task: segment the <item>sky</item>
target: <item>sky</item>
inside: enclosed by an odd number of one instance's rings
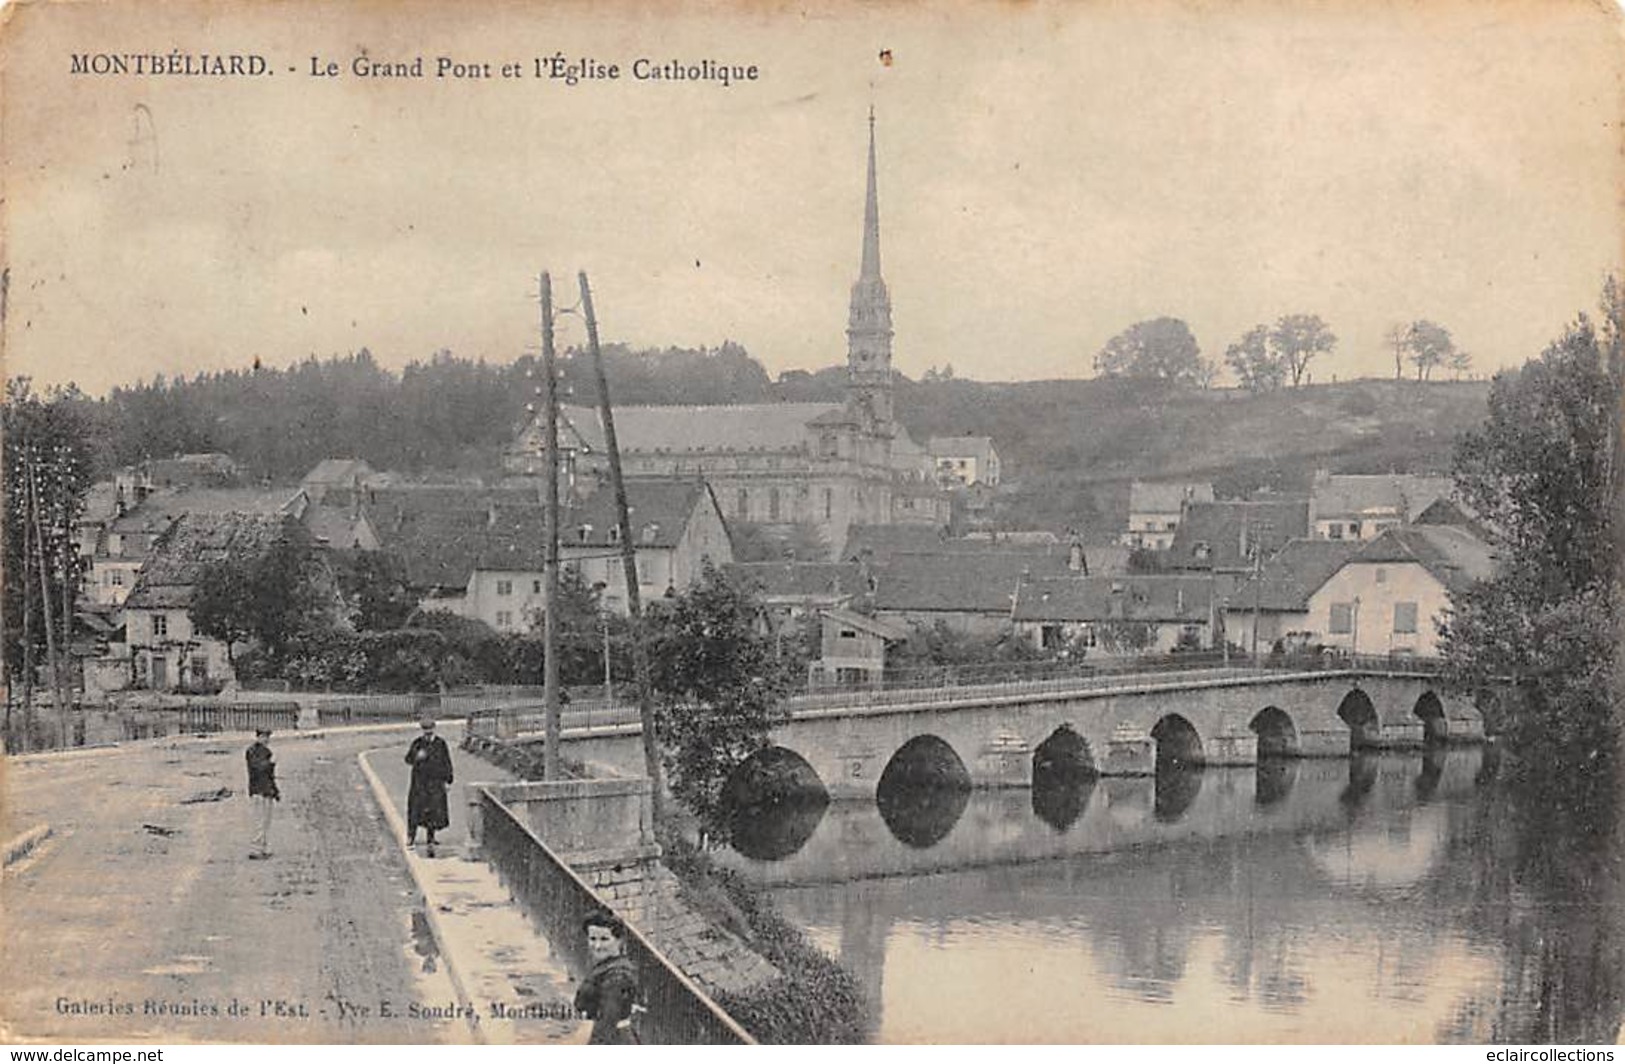
[[[538,348],[537,275],[549,270],[561,307],[575,303],[575,272],[588,271],[603,338],[639,346],[743,344],[772,374],[844,361],[847,296],[859,264],[868,107],[876,110],[883,266],[894,304],[894,366],[911,377],[950,363],[959,377],[1004,380],[1089,376],[1100,346],[1139,319],[1184,318],[1211,359],[1253,325],[1296,312],[1320,314],[1340,339],[1335,353],[1311,367],[1316,380],[1393,375],[1387,328],[1422,317],[1444,323],[1485,372],[1533,357],[1596,297],[1622,259],[1621,44],[1618,12],[1599,0],[1266,3],[1128,2],[832,5],[587,3],[459,5],[272,2],[236,5],[182,2],[10,6],[3,36],[5,371],[100,393],[123,382],[369,351],[391,369],[442,350],[503,363]],[[271,74],[237,78],[73,74],[74,54],[262,54]],[[634,80],[637,58],[758,66],[758,80],[733,84]],[[533,76],[535,58],[561,53],[620,65],[621,78],[567,84]],[[355,58],[427,62],[424,79],[355,77]],[[491,65],[491,79],[435,78],[437,57]],[[582,342],[580,316],[563,316],[560,344]],[[310,76],[332,60],[340,77]]]

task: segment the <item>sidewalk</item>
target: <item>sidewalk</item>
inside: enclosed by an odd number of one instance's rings
[[[474,1019],[469,1025],[475,1039],[490,1044],[585,1043],[591,1026],[580,1019],[526,1018],[523,1010],[554,1016],[570,1016],[575,986],[562,959],[554,956],[547,940],[532,927],[494,871],[483,862],[464,859],[468,813],[463,801],[463,782],[513,780],[513,775],[459,750],[452,755],[458,782],[449,792],[451,826],[438,835],[437,858],[427,858],[422,844],[405,855],[409,870],[424,898],[424,908],[447,971],[463,1005],[470,1007]],[[411,774],[403,759],[407,741],[362,753],[358,758],[398,845],[405,847],[405,802]]]

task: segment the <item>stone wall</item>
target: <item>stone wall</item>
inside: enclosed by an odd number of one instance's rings
[[[778,977],[778,970],[732,931],[718,925],[687,901],[679,878],[659,862],[660,849],[655,840],[648,782],[640,778],[482,784],[483,788],[517,816],[614,911],[710,995],[742,993]]]

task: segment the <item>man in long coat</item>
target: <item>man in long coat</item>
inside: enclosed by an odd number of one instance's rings
[[[405,756],[405,761],[412,767],[407,811],[408,845],[415,847],[418,827],[426,829],[427,856],[435,856],[436,832],[449,826],[447,789],[453,781],[453,765],[446,741],[434,733],[434,720],[423,720],[421,734],[414,740]]]

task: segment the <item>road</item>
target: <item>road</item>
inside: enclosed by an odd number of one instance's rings
[[[428,941],[412,929],[425,927],[415,886],[361,776],[355,756],[364,749],[404,747],[411,733],[335,732],[321,739],[273,737],[283,800],[276,810],[269,861],[248,861],[249,819],[243,752],[251,737],[188,738],[5,764],[3,834],[8,838],[42,821],[52,824],[53,839],[4,875],[0,966],[0,1041],[466,1042],[466,1027],[437,1013],[455,1002],[449,982]]]

